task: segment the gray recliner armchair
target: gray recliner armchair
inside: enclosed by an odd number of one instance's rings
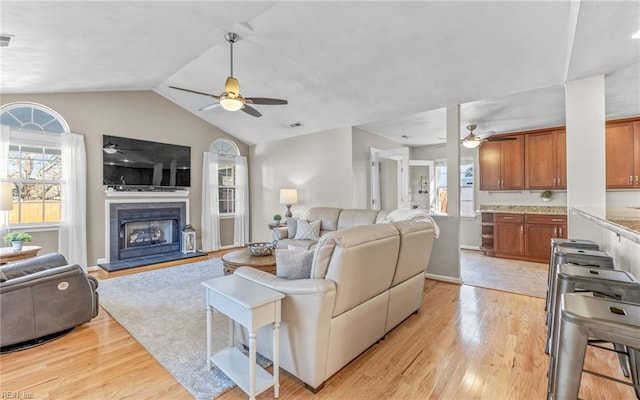
[[[0,267],[0,348],[36,339],[72,328],[89,321],[98,314],[98,295],[96,291],[99,283],[93,276],[87,275],[79,265],[69,265],[62,254],[53,253]]]

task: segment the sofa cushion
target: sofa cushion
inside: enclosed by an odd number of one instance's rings
[[[328,231],[336,231],[338,228],[338,219],[342,209],[333,207],[314,207],[309,210],[308,215],[308,219],[313,221],[317,220],[321,220],[321,235]]]
[[[281,278],[288,279],[308,279],[310,276],[314,251],[297,248],[292,246],[292,248],[286,249],[276,249],[276,275]]]
[[[366,225],[370,225],[375,223],[378,212],[377,210],[355,209],[344,209],[340,214],[338,220],[337,230],[341,230],[349,228],[356,226]]]
[[[295,237],[297,228],[297,224],[298,218],[288,217],[287,216],[286,221],[288,233],[288,238],[294,239],[293,238]]]
[[[37,272],[60,266],[67,265],[67,262],[63,255],[59,253],[50,253],[12,264],[6,266],[0,267],[0,282],[3,282],[12,279],[33,274]]]
[[[296,234],[294,239],[299,240],[318,240],[320,236],[320,228],[321,222],[320,220],[307,222],[303,220],[298,220],[297,223]]]

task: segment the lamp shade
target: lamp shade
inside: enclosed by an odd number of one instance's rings
[[[290,205],[293,204],[297,204],[298,200],[297,191],[297,189],[281,189],[280,192],[280,204]]]
[[[0,182],[0,211],[7,211],[13,209],[13,205],[12,186],[11,182]]]

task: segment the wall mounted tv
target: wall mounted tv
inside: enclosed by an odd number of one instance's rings
[[[131,191],[153,191],[178,190],[190,187],[191,167],[191,148],[187,146],[169,144],[107,135],[103,135],[103,184],[116,190]]]

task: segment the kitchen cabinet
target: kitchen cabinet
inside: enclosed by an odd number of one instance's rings
[[[520,214],[494,214],[494,252],[497,257],[520,257],[524,256],[525,247],[524,243],[524,215]]]
[[[563,215],[525,215],[525,256],[529,259],[544,262],[548,261],[550,252],[550,242],[552,238],[567,238],[567,217]]]
[[[479,150],[480,180],[480,190],[518,190],[524,188],[524,140],[522,135],[517,136],[512,136],[513,140],[499,141],[493,141],[482,143]]]
[[[512,258],[542,262],[548,262],[551,238],[566,238],[567,230],[567,215],[512,214],[494,214],[493,237],[493,251],[496,257]]]
[[[606,125],[606,188],[611,189],[640,188],[640,121],[629,121],[610,124]]]
[[[525,189],[566,189],[566,131],[562,129],[529,134],[524,135],[525,139]]]

